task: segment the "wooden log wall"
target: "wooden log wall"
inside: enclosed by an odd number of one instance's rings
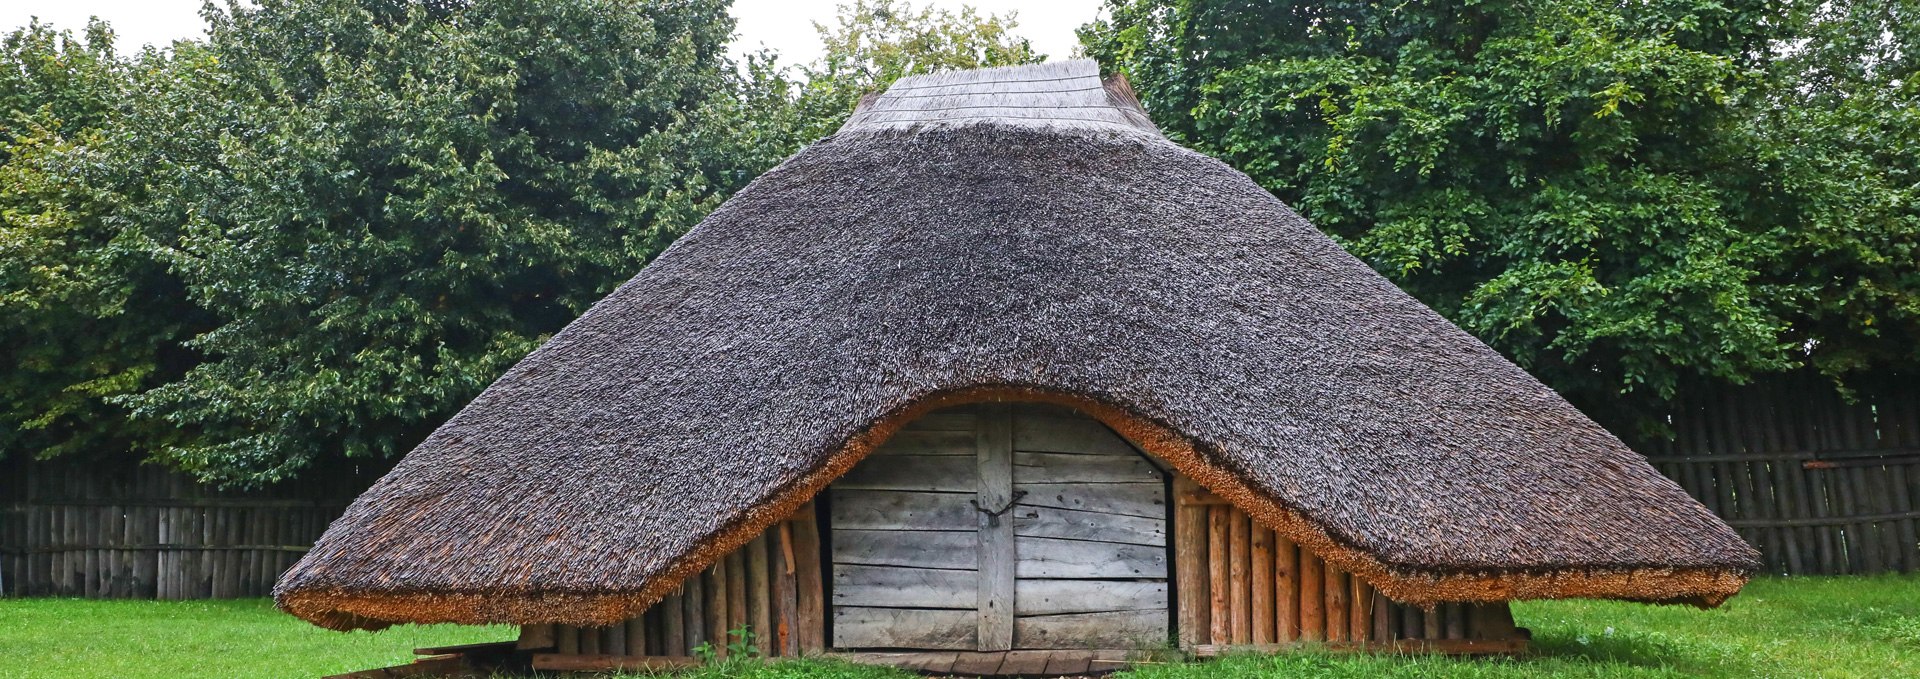
[[[0,462],[0,595],[177,600],[268,596],[278,576],[301,556],[371,477],[315,475],[300,485],[260,492],[222,492],[158,467],[64,460],[41,461],[13,458]]]
[[[1174,544],[1176,568],[1178,644],[1208,655],[1228,647],[1256,648],[1306,642],[1412,650],[1403,641],[1431,642],[1434,649],[1470,652],[1518,650],[1505,642],[1524,642],[1524,634],[1515,628],[1507,604],[1444,604],[1430,610],[1399,604],[1373,591],[1367,583],[1331,566],[1307,550],[1251,520],[1248,515],[1185,478],[1174,477]]]
[[[793,657],[825,650],[821,533],[812,502],[699,574],[684,581],[679,589],[639,616],[609,627],[590,628],[562,625],[523,625],[517,648],[534,653],[534,669],[553,670],[624,667],[671,666],[646,660],[650,658],[688,658],[705,644],[720,658],[740,649],[761,657]]]
[[[1856,383],[1858,400],[1849,403],[1819,376],[1795,375],[1748,386],[1690,390],[1678,398],[1669,414],[1675,437],[1644,440],[1633,446],[1661,471],[1722,518],[1761,552],[1766,571],[1779,574],[1858,574],[1920,570],[1920,392],[1899,376]]]

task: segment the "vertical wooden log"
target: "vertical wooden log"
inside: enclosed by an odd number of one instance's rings
[[[1327,639],[1324,575],[1324,565],[1317,556],[1302,548],[1300,552],[1299,587],[1300,638],[1307,641],[1322,641]]]
[[[523,625],[516,643],[516,649],[530,651],[543,651],[555,648],[556,644],[556,626],[551,624],[540,624],[536,625]]]
[[[1344,642],[1349,640],[1350,625],[1349,620],[1350,609],[1349,596],[1349,586],[1346,573],[1328,565],[1324,570],[1323,579],[1325,591],[1325,610],[1326,640],[1333,642]]]
[[[1434,607],[1422,610],[1422,631],[1421,638],[1431,640],[1441,639],[1445,638],[1440,605],[1435,605]]]
[[[1473,639],[1503,640],[1515,638],[1518,633],[1507,602],[1473,604],[1468,613],[1468,631]]]
[[[1405,605],[1396,605],[1396,609],[1399,615],[1398,626],[1398,639],[1424,639],[1424,624],[1425,616],[1423,611],[1417,607]]]
[[[626,620],[602,629],[603,635],[601,646],[602,653],[610,655],[628,655],[627,644],[627,629]]]
[[[825,640],[824,587],[821,557],[821,540],[813,501],[808,501],[794,519],[794,539],[795,557],[797,638],[801,652],[823,652]]]
[[[977,619],[977,649],[983,651],[1003,651],[1012,649],[1014,630],[1014,603],[1016,572],[1014,521],[976,513],[976,556],[979,570],[976,601]],[[979,507],[993,509],[1005,507],[1013,502],[1013,413],[1009,403],[986,403],[978,406],[975,448],[979,487],[975,499]]]
[[[577,629],[577,636],[580,654],[587,655],[596,655],[602,653],[601,642],[603,638],[604,628],[592,627],[582,627]]]
[[[580,633],[579,628],[569,625],[559,625],[557,628],[556,653],[575,656],[581,652]]]
[[[1233,643],[1237,645],[1251,644],[1251,579],[1250,518],[1238,510],[1232,512],[1229,522],[1229,553],[1230,563],[1229,576],[1232,589],[1229,597]]]
[[[1372,589],[1359,577],[1348,574],[1350,588],[1349,639],[1356,642],[1365,642],[1371,640],[1373,627],[1373,615],[1372,606],[1374,602]]]
[[[734,551],[725,558],[727,579],[727,590],[728,612],[726,627],[728,644],[748,641],[745,636],[734,636],[749,634],[748,629],[749,623],[746,556],[743,549]]]
[[[1396,613],[1392,602],[1379,592],[1375,590],[1372,594],[1372,622],[1371,639],[1380,642],[1391,642],[1396,635],[1397,627]]]
[[[642,613],[626,621],[625,626],[626,640],[624,652],[630,655],[642,656],[649,655],[647,642],[648,634],[646,614]]]
[[[1274,551],[1275,555],[1274,573],[1275,585],[1275,630],[1276,642],[1290,642],[1300,637],[1300,574],[1301,552],[1292,540],[1276,534]]]
[[[662,598],[653,608],[660,611],[660,655],[665,656],[685,656],[688,648],[693,648],[693,644],[687,643],[687,610],[684,593],[675,593]]]
[[[764,532],[752,540],[747,547],[747,559],[748,614],[756,648],[762,657],[773,656],[772,597],[773,584],[769,581],[771,572],[767,536]]]
[[[684,623],[687,649],[691,650],[708,642],[706,608],[707,599],[703,573],[695,573],[684,581],[682,587],[683,595],[682,599]]]
[[[1227,506],[1214,505],[1209,507],[1208,516],[1209,589],[1211,597],[1210,611],[1211,635],[1216,644],[1232,644],[1232,632],[1230,599],[1232,590],[1230,576],[1231,557],[1229,547],[1231,518],[1234,510]]]
[[[723,557],[703,572],[703,586],[706,597],[704,605],[705,615],[705,637],[713,647],[716,658],[725,658],[728,654],[727,644],[728,640],[727,620],[731,604],[728,598],[728,576],[725,570],[726,563]]]
[[[1273,597],[1275,582],[1274,578],[1273,531],[1261,526],[1255,526],[1251,539],[1251,556],[1252,562],[1250,574],[1252,589],[1250,598],[1252,625],[1252,644],[1275,644],[1275,607]]]
[[[1444,615],[1446,639],[1466,639],[1466,631],[1465,604],[1457,603],[1449,603],[1442,607]]]
[[[776,619],[774,632],[780,657],[794,657],[799,655],[799,636],[797,568],[794,563],[796,559],[792,522],[783,520],[779,524],[780,548],[770,550],[777,567],[774,574]]]
[[[1173,482],[1175,505],[1174,546],[1178,632],[1180,645],[1185,649],[1212,643],[1208,553],[1208,513],[1205,507],[1189,503],[1186,499],[1194,496],[1200,490],[1198,485],[1183,475],[1175,475]]]

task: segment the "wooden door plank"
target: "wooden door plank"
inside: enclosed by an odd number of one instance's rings
[[[1013,441],[1014,420],[1009,403],[982,404],[977,410],[977,506],[986,513],[976,511],[977,556],[979,580],[977,592],[977,651],[1002,651],[1011,648],[1014,635],[1015,580],[1018,569],[1013,511],[1014,494]]]
[[[1057,453],[1016,452],[1013,461],[1016,478],[1022,482],[1085,483],[1158,483],[1162,480],[1161,471],[1141,455],[1089,455]]]
[[[1168,603],[1168,585],[1164,582],[1132,582],[1122,581],[1021,579],[1016,582],[1015,615],[1024,616],[1138,610],[1166,610]]]
[[[889,457],[905,455],[963,457],[971,458],[974,454],[974,433],[970,426],[966,429],[950,431],[922,431],[909,428],[898,432],[874,450],[872,455]]]
[[[831,525],[834,530],[920,530],[973,531],[976,524],[976,512],[969,503],[975,496],[971,493],[947,493],[908,491],[878,491],[849,489],[835,485],[832,496]]]
[[[833,556],[835,564],[849,564],[966,570],[977,569],[977,537],[975,531],[895,531],[835,530]]]
[[[1081,647],[1143,648],[1164,642],[1167,637],[1168,618],[1164,610],[1148,611],[1127,611],[1020,617],[1015,620],[1014,646],[1024,649],[1052,649]]]
[[[1017,537],[1017,561],[1015,570],[1019,578],[1129,578],[1165,579],[1168,573],[1166,549],[1160,547],[1128,544]]]
[[[1015,450],[1025,452],[1049,452],[1088,455],[1132,456],[1138,454],[1133,447],[1101,423],[1094,419],[1033,415],[1023,415],[1016,420],[1013,445]]]
[[[902,428],[902,432],[919,431],[965,432],[967,435],[966,446],[970,449],[963,454],[971,455],[970,445],[975,424],[975,416],[971,406],[961,406],[928,413],[910,422]]]
[[[965,493],[974,492],[978,485],[975,460],[964,456],[903,455],[890,455],[880,464],[858,464],[834,484],[837,489],[861,490],[931,491]]]
[[[837,564],[834,568],[833,603],[838,606],[862,606],[879,607],[973,609],[977,607],[979,572],[972,570],[954,570]]]
[[[847,648],[896,648],[972,650],[976,647],[979,624],[979,614],[973,609],[956,610],[879,608],[836,606],[833,611],[836,646]]]
[[[1012,512],[1015,534],[1022,537],[1041,537],[1160,546],[1164,546],[1167,540],[1165,519],[1022,505]]]
[[[1044,507],[1108,513],[1150,518],[1165,518],[1165,485],[1158,483],[1077,484],[1017,483],[1014,490],[1028,493],[1019,501],[1022,506]]]

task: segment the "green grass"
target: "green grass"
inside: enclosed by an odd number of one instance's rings
[[[1520,658],[1466,659],[1423,656],[1383,657],[1301,653],[1274,657],[1230,657],[1207,663],[1144,666],[1122,679],[1193,679],[1273,677],[1419,677],[1511,679],[1575,677],[1920,677],[1920,575],[1851,578],[1761,579],[1719,610],[1604,602],[1534,602],[1515,605],[1519,623],[1534,630],[1533,651]],[[0,598],[0,679],[134,679],[188,677],[307,677],[405,662],[412,647],[507,639],[510,628],[404,627],[377,633],[336,633],[317,629],[275,611],[263,600],[173,603]],[[813,660],[758,666],[728,664],[690,673],[686,679],[902,679],[906,673]]]
[[[510,627],[404,626],[377,632],[339,633],[318,628],[276,610],[268,599],[173,602],[54,599],[0,599],[0,679],[169,679],[208,678],[259,679],[319,676],[410,662],[414,647],[512,639],[515,631]]]

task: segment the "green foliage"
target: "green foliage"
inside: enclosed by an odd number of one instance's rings
[[[388,457],[401,452],[518,359],[645,263],[716,204],[730,180],[708,177],[705,109],[727,93],[727,63],[720,54],[732,28],[723,2],[584,2],[549,0],[481,0],[469,3],[400,3],[369,0],[272,0],[211,9],[207,58],[215,76],[203,95],[225,102],[215,156],[197,169],[216,178],[182,223],[147,230],[163,261],[182,279],[193,301],[219,317],[218,325],[189,343],[207,358],[179,379],[126,399],[140,414],[198,432],[197,439],[165,448],[168,461],[213,481],[250,484],[281,480],[333,452],[350,457]]]
[[[724,0],[268,0],[207,6],[208,38],[126,58],[113,52],[111,31],[95,22],[80,37],[35,23],[8,36],[0,71],[0,342],[15,368],[0,378],[0,454],[133,451],[228,486],[284,481],[315,464],[391,458],[403,452],[534,347],[644,265],[733,191],[845,119],[857,97],[905,74],[1037,60],[1009,18],[915,8],[888,0],[849,6],[838,30],[821,29],[827,56],[797,71],[762,53],[737,66],[723,55],[733,27]]]
[[[186,360],[176,343],[189,335],[201,316],[127,223],[138,215],[125,198],[162,182],[164,173],[145,145],[157,126],[134,120],[178,94],[170,81],[175,66],[165,57],[149,53],[125,60],[114,53],[109,28],[95,21],[79,36],[36,23],[9,33],[0,44],[0,351],[10,369],[0,375],[0,454],[27,450],[46,457],[80,451],[148,450],[179,435],[170,426],[134,420],[110,399],[150,388],[180,373]],[[191,131],[162,125],[168,137]]]
[[[1735,382],[1812,360],[1836,376],[1881,361],[1909,367],[1920,354],[1881,341],[1868,359],[1838,359],[1864,350],[1860,331],[1870,319],[1913,321],[1913,175],[1879,178],[1877,168],[1901,165],[1867,153],[1910,156],[1913,129],[1912,81],[1883,66],[1856,80],[1890,96],[1861,104],[1858,121],[1825,118],[1833,106],[1799,107],[1810,70],[1773,57],[1810,32],[1809,25],[1855,40],[1881,35],[1908,13],[1889,13],[1880,24],[1780,18],[1801,3],[1664,0],[1628,7],[1585,0],[1387,4],[1353,1],[1236,3],[1109,0],[1110,19],[1082,29],[1090,54],[1129,77],[1170,135],[1242,168],[1382,273],[1558,388],[1597,401],[1634,391],[1641,402],[1666,397],[1694,377]],[[1827,196],[1811,205],[1780,206],[1783,189]],[[1808,151],[1806,134],[1816,128],[1838,137]],[[1842,225],[1838,216],[1869,209],[1874,222]],[[1838,48],[1835,60],[1857,68],[1860,53]],[[1837,148],[1877,137],[1887,141],[1849,153]],[[1820,122],[1769,118],[1820,116]]]
[[[804,83],[794,104],[794,114],[801,127],[793,136],[806,142],[831,134],[850,114],[862,96],[882,91],[900,77],[944,71],[1038,63],[1047,56],[1033,51],[1029,41],[1016,35],[1017,13],[984,15],[964,4],[957,10],[916,6],[902,0],[857,0],[852,4],[841,4],[835,26],[815,25],[824,50],[818,61],[801,67]]]

